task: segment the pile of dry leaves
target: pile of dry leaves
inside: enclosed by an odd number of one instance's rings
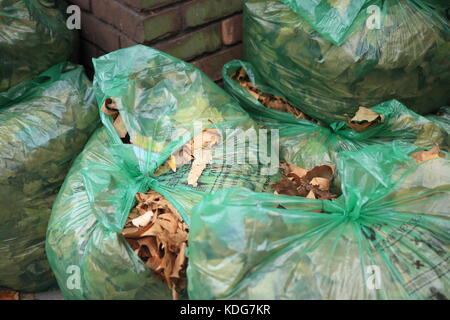
[[[167,284],[172,291],[173,298],[178,300],[180,291],[184,290],[186,283],[186,270],[187,260],[185,254],[188,238],[188,228],[179,213],[168,200],[156,191],[151,190],[146,193],[138,193],[136,196],[138,204],[131,211],[122,233],[134,251],[146,264],[153,271]],[[197,186],[201,175],[207,165],[211,163],[213,155],[213,149],[219,142],[221,137],[217,129],[205,129],[193,138],[167,160],[165,164],[158,169],[156,175],[169,170],[176,172],[177,168],[185,164],[191,163],[191,168],[187,180],[188,185]],[[116,115],[114,123],[118,121],[120,115]]]
[[[287,100],[283,98],[278,96],[265,93],[255,87],[251,82],[244,68],[240,68],[231,78],[235,80],[263,105],[267,108],[292,114],[297,118],[312,121],[312,119],[302,112],[290,104]]]
[[[178,293],[185,288],[186,282],[186,270],[187,260],[185,254],[188,238],[188,228],[177,210],[173,207],[169,201],[156,191],[152,190],[146,193],[138,193],[136,196],[138,203],[135,208],[132,209],[122,233],[131,247],[135,252],[157,276],[171,288],[173,299],[178,299]]]
[[[263,92],[255,87],[250,80],[244,68],[240,68],[231,78],[235,80],[265,107],[271,109],[293,114],[296,118],[308,120],[323,125],[321,122],[311,118],[293,106],[285,99],[281,97]],[[375,125],[384,121],[384,115],[379,114],[372,110],[361,106],[352,119],[347,119],[347,123],[350,128],[358,132],[361,132]]]
[[[283,173],[283,178],[271,186],[275,193],[275,194],[279,194],[325,200],[329,200],[336,199],[338,196],[330,192],[330,185],[334,175],[335,166],[326,165],[318,166],[309,171],[294,165],[286,163],[282,163],[280,167]]]
[[[217,129],[206,128],[199,134],[193,138],[180,149],[171,156],[162,167],[160,167],[156,173],[157,176],[170,168],[172,171],[176,172],[177,168],[185,164],[191,163],[191,169],[188,176],[188,184],[196,187],[198,184],[198,180],[208,164],[212,163],[213,153],[213,148],[219,144],[221,136]],[[107,98],[101,108],[102,112],[112,117],[114,128],[123,142],[127,144],[132,144],[129,133],[124,124],[116,104],[112,98]]]

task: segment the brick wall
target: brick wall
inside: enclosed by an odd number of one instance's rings
[[[89,74],[93,74],[92,58],[100,56],[112,51],[141,43],[151,46],[196,65],[215,81],[221,80],[221,69],[224,63],[235,58],[240,58],[242,50],[242,16],[241,12],[243,0],[68,0],[82,9],[82,17],[81,42],[79,55],[81,63],[86,67]]]

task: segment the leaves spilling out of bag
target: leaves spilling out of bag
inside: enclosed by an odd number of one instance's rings
[[[179,150],[175,153],[166,161],[165,165],[158,169],[156,176],[162,173],[169,168],[176,173],[177,167],[193,162],[188,177],[188,184],[195,187],[198,186],[198,180],[207,165],[211,163],[213,154],[212,150],[219,142],[221,137],[217,129],[211,129],[207,128],[188,142]],[[107,98],[101,108],[102,112],[112,117],[114,127],[119,136],[124,143],[131,144],[130,136],[124,124],[121,116],[113,99]]]
[[[326,200],[336,199],[338,196],[330,192],[330,185],[334,175],[334,166],[327,165],[317,166],[309,171],[291,164],[283,162],[280,166],[283,173],[283,178],[271,186],[275,193],[284,195],[304,197],[308,198]]]
[[[263,105],[267,108],[292,114],[299,119],[303,119],[311,121],[312,119],[302,112],[293,106],[284,98],[263,92],[255,87],[251,82],[244,68],[241,68],[231,77],[235,80]]]
[[[172,291],[172,295],[174,299],[179,299],[178,293],[186,287],[186,270],[187,260],[185,254],[188,237],[188,227],[183,221],[178,211],[173,207],[169,201],[156,191],[152,190],[146,193],[140,193],[136,194],[138,204],[132,209],[122,232],[127,241],[135,252],[158,277],[167,284]]]
[[[361,132],[375,125],[384,121],[384,115],[379,114],[372,110],[361,106],[355,114],[353,118],[347,121],[348,126],[352,129],[358,132]]]
[[[191,169],[188,176],[188,184],[196,187],[198,184],[198,180],[207,165],[212,163],[213,149],[219,142],[221,138],[219,131],[216,129],[212,129],[206,128],[199,134],[189,141],[179,150],[172,155],[166,162],[161,171],[168,167],[173,171],[176,172],[177,168],[181,166],[192,162]]]
[[[442,153],[440,153],[440,149],[439,145],[435,146],[429,150],[425,150],[416,152],[412,154],[411,155],[412,158],[416,160],[417,163],[423,162],[429,160],[437,158],[443,158],[446,156]]]

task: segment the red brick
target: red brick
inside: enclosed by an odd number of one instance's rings
[[[181,0],[118,0],[121,2],[135,9],[139,10],[150,9],[154,9],[162,7]]]
[[[125,34],[133,40],[139,43],[147,42],[170,35],[178,31],[181,27],[181,23],[179,7],[176,7],[150,14],[138,13],[114,0],[95,0],[92,4],[93,13],[102,20],[112,25]]]
[[[179,36],[173,39],[155,44],[154,47],[158,49],[181,59],[188,60],[196,57],[202,54],[218,50],[222,46],[220,22]]]
[[[222,36],[222,40],[225,45],[231,45],[236,43],[242,41],[242,29],[243,31],[242,22],[242,14],[237,15],[224,20],[221,23]]]
[[[192,0],[183,5],[182,10],[183,14],[183,18],[186,27],[193,27],[204,24],[211,21],[221,18],[242,10],[242,0]]]
[[[87,11],[90,11],[91,9],[91,0],[69,0],[70,3],[77,5],[81,8]]]
[[[242,54],[242,45],[241,44],[228,48],[227,48],[213,54],[192,62],[192,64],[200,69],[214,81],[219,81],[222,77],[222,71],[223,65],[232,60],[241,58]]]
[[[109,25],[99,20],[95,17],[93,15],[84,13],[81,18],[82,22],[82,36],[91,42],[95,44],[100,48],[106,52],[114,51],[120,48],[120,40],[119,42],[120,33]]]
[[[143,21],[145,20],[146,16],[135,12],[129,8],[121,4],[114,0],[94,0],[92,4],[92,10],[95,16],[108,23],[111,24],[124,33],[132,39],[138,42],[143,42],[144,36]]]

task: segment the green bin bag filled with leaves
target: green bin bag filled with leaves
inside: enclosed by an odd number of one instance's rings
[[[390,145],[370,146],[356,152],[342,151],[338,157],[337,170],[340,171],[342,195],[333,201],[258,193],[240,188],[232,188],[209,195],[193,210],[189,240],[188,292],[191,299],[387,299],[448,299],[450,295],[449,258],[450,209],[448,200],[450,196],[450,162],[447,154],[419,150],[415,145],[397,142]]]
[[[448,151],[450,140],[448,131],[439,123],[430,120],[413,112],[396,100],[387,101],[369,109],[361,108],[352,118],[329,125],[316,120],[304,114],[280,93],[265,82],[258,72],[249,63],[237,60],[233,60],[225,65],[223,69],[224,86],[226,91],[236,98],[244,109],[261,125],[279,130],[279,140],[282,160],[308,170],[320,165],[335,165],[337,153],[345,150],[356,151],[368,145],[379,144],[388,144],[395,140],[400,140],[411,143],[421,147],[428,148],[438,145],[443,149]]]
[[[67,61],[72,54],[76,43],[77,33],[66,26],[66,17],[65,13],[67,6],[66,1],[54,0],[0,0],[0,93],[24,80],[35,76],[60,62]]]
[[[447,57],[450,46],[450,35],[448,22],[440,9],[448,7],[439,1],[401,0],[351,0],[347,1],[315,0],[246,0],[244,7],[244,58],[262,74],[269,85],[283,93],[287,99],[299,107],[307,115],[328,123],[345,120],[346,116],[354,114],[360,105],[368,108],[388,100],[397,99],[419,114],[425,114],[449,103],[450,61]]]
[[[73,160],[82,150],[89,137],[98,125],[99,121],[92,84],[85,75],[83,67],[67,63],[60,63],[34,78],[24,81],[0,94],[0,286],[5,286],[16,290],[33,291],[44,290],[55,282],[46,258],[44,247],[45,234],[53,202]]]
[[[255,146],[238,140],[249,130],[255,130],[256,125],[234,100],[194,66],[146,46],[139,45],[111,53],[94,60],[96,89],[104,127],[94,135],[70,171],[54,205],[47,233],[46,252],[65,299],[156,299],[185,298],[185,267],[188,254],[187,239],[191,209],[208,193],[237,185],[262,192],[270,184],[271,172],[263,173],[264,164],[247,162],[237,163],[228,160],[245,153],[255,154]],[[235,147],[229,148],[229,141]]]

